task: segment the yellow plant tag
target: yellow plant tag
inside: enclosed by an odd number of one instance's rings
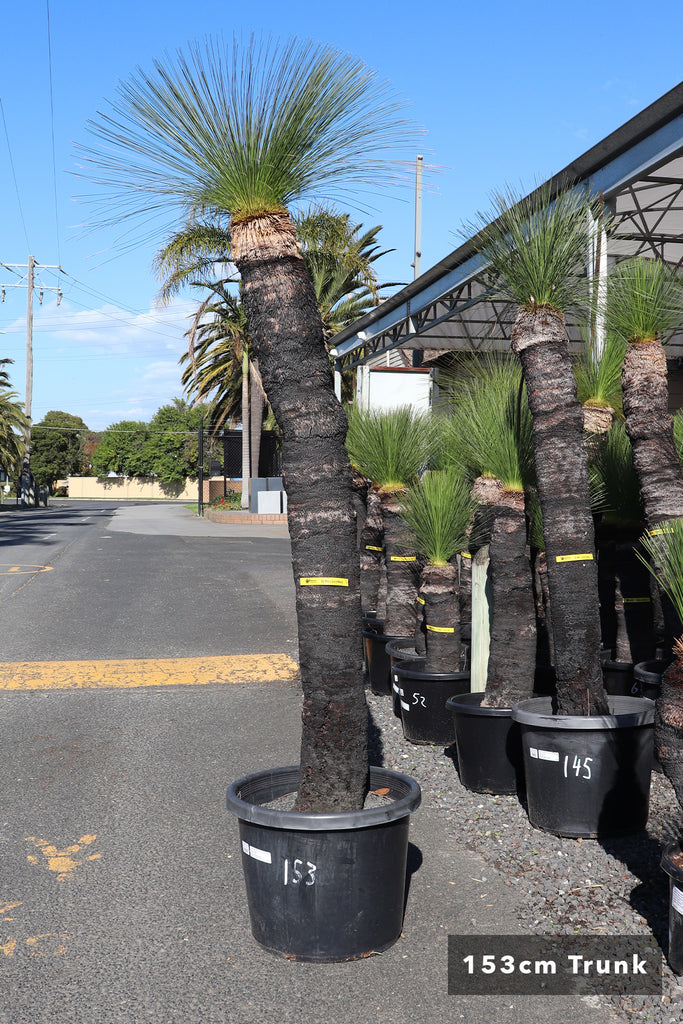
[[[463,558],[471,559],[472,555],[468,552],[464,551],[459,552]]]
[[[331,586],[348,587],[349,583],[348,578],[327,577],[300,577],[300,586]]]
[[[651,536],[656,536],[661,535],[667,533],[673,533],[673,527],[665,527],[663,528],[656,528],[647,532]]]
[[[582,554],[576,554],[556,556],[556,561],[559,563],[581,561],[592,561],[594,558],[593,554],[589,553]]]
[[[455,633],[455,627],[445,627],[435,626],[427,624],[426,627],[427,630],[439,633]]]
[[[366,550],[381,552],[384,549],[380,546],[370,545],[365,545]]]
[[[390,561],[399,562],[414,562],[417,560],[415,555],[405,556],[394,556],[390,556]]]
[[[420,597],[418,595],[416,599],[419,604],[424,605],[425,605],[425,599]]]
[[[650,603],[651,599],[648,597],[625,597],[622,599],[624,604],[639,604]]]

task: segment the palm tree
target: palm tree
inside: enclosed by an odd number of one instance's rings
[[[634,464],[643,500],[645,520],[649,529],[656,528],[661,521],[683,516],[683,475],[674,440],[672,420],[668,413],[668,390],[666,357],[663,345],[669,334],[683,326],[683,285],[677,271],[662,261],[641,257],[618,264],[609,275],[604,313],[607,326],[617,334],[626,346],[622,372],[623,405],[627,432],[631,441]]]
[[[10,359],[2,359],[0,363],[0,466],[7,472],[8,476],[20,474],[23,461],[25,446],[25,439],[29,421],[24,413],[22,404],[17,401],[18,395],[16,391],[11,390],[10,379],[8,374],[4,368],[6,364],[14,361]]]
[[[478,217],[479,234],[475,242],[490,267],[496,289],[517,307],[511,334],[511,347],[521,361],[533,423],[535,470],[545,538],[557,684],[557,711],[561,714],[591,714],[607,712],[600,661],[600,626],[595,546],[586,455],[583,443],[583,416],[577,397],[565,328],[565,313],[577,303],[577,273],[585,264],[590,216],[598,213],[597,203],[579,191],[564,190],[555,196],[547,184],[523,199],[510,190],[493,196],[493,217]]]
[[[295,40],[282,46],[252,40],[243,47],[235,43],[230,54],[211,39],[123,82],[111,110],[89,124],[96,141],[86,152],[95,183],[107,190],[106,202],[117,204],[112,221],[137,214],[166,216],[173,205],[182,224],[190,216],[223,214],[227,219],[252,344],[268,398],[283,436],[282,454],[297,597],[300,665],[304,696],[298,810],[329,811],[360,808],[367,788],[367,715],[361,663],[361,621],[352,470],[345,450],[346,416],[335,395],[316,296],[299,248],[289,206],[343,184],[389,184],[397,178],[378,154],[407,132],[400,105],[362,62],[330,47]]]
[[[536,660],[536,619],[531,566],[527,552],[527,528],[525,493],[533,484],[532,425],[519,365],[513,357],[488,352],[475,360],[459,361],[460,372],[448,380],[449,414],[443,418],[441,450],[444,461],[460,467],[474,485],[474,493],[482,503],[483,518],[489,534],[490,643],[484,706],[507,707],[532,694]]]

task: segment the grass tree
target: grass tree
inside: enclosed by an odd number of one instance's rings
[[[489,538],[490,639],[485,706],[506,707],[532,694],[536,660],[536,619],[531,566],[528,551],[525,493],[533,482],[533,463],[531,420],[518,361],[509,356],[490,353],[474,362],[470,362],[453,379],[451,390],[453,410],[444,420],[442,448],[445,458],[460,465],[469,478],[475,480],[474,493],[487,507],[485,518]]]
[[[683,516],[683,475],[674,440],[672,420],[668,412],[668,387],[666,357],[663,344],[672,332],[683,327],[683,284],[677,270],[662,261],[641,257],[618,264],[609,274],[604,314],[608,328],[621,338],[626,346],[622,372],[623,407],[627,432],[631,441],[634,463],[643,499],[645,519],[648,529],[656,528],[661,521]]]
[[[621,374],[626,345],[620,336],[612,332],[606,335],[603,351],[598,355],[590,339],[584,338],[583,347],[574,362],[574,371],[577,388],[577,398],[583,408],[584,428],[589,434],[607,433],[615,417],[622,415]]]
[[[382,523],[382,540],[386,571],[386,612],[383,629],[386,635],[406,637],[414,635],[416,622],[416,600],[419,577],[417,552],[406,552],[400,515],[406,490],[428,465],[432,451],[434,436],[432,420],[422,415],[417,415],[408,407],[387,411],[365,411],[355,407],[350,412],[347,445],[351,462],[360,474],[369,479],[380,500]],[[375,531],[369,536],[374,547],[379,546]]]
[[[656,702],[655,723],[655,746],[659,762],[675,791],[679,805],[683,810],[683,636],[678,635],[673,650],[674,659],[663,675],[660,695]],[[654,533],[645,534],[642,542],[647,558],[645,564],[653,574],[671,602],[677,614],[679,622],[683,622],[683,519],[678,518],[661,524]]]
[[[408,136],[400,105],[386,85],[359,60],[328,46],[295,40],[279,45],[254,39],[228,47],[212,39],[156,63],[150,72],[139,70],[119,86],[117,100],[89,124],[93,140],[82,152],[91,169],[85,172],[98,188],[112,223],[137,215],[167,217],[174,211],[179,225],[194,217],[224,215],[230,233],[232,261],[237,268],[250,337],[268,399],[283,435],[282,458],[288,505],[299,634],[300,669],[304,693],[298,810],[341,811],[361,807],[367,786],[367,715],[361,661],[359,581],[352,473],[345,447],[346,416],[335,395],[316,296],[297,241],[290,206],[303,200],[324,199],[346,187],[392,185],[398,176],[382,152]]]
[[[426,669],[432,672],[456,672],[460,670],[461,642],[458,577],[454,556],[466,546],[468,531],[475,505],[469,483],[456,469],[428,471],[417,484],[407,489],[400,514],[405,525],[408,549],[417,552],[426,562],[421,571],[420,586],[426,637]]]
[[[583,416],[577,395],[565,326],[565,313],[576,306],[579,297],[577,281],[587,258],[590,217],[598,215],[598,204],[582,192],[567,189],[555,195],[546,184],[525,198],[509,190],[494,195],[492,215],[478,217],[476,245],[488,264],[497,292],[517,307],[511,332],[511,346],[521,362],[533,424],[535,472],[542,515],[548,574],[557,685],[557,711],[561,714],[593,714],[607,711],[600,661],[600,625],[595,544],[586,454],[583,442]]]

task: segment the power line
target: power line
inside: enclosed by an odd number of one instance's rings
[[[0,97],[0,111],[2,118],[7,146],[11,170],[16,193],[19,211],[28,250],[30,251],[31,247],[28,238],[27,230],[23,210],[15,169],[9,137],[2,101]]]

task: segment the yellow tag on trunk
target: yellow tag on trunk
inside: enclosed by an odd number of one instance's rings
[[[381,546],[367,545],[366,543],[365,547],[367,551],[368,550],[380,552],[383,550]]]
[[[347,578],[326,577],[300,577],[300,586],[332,586],[347,587],[349,586],[349,582]]]
[[[411,556],[390,556],[390,561],[399,562],[416,562],[416,555]]]
[[[587,553],[582,554],[576,554],[556,556],[556,561],[559,563],[581,561],[590,561],[594,559],[593,554]]]
[[[622,599],[624,604],[650,603],[651,599],[648,597],[624,597]]]
[[[455,633],[455,627],[446,627],[434,626],[427,624],[426,627],[427,630],[439,633]]]
[[[419,604],[424,605],[426,600],[418,596],[416,599]]]
[[[471,559],[472,555],[468,552],[464,551],[460,551],[461,557]]]

